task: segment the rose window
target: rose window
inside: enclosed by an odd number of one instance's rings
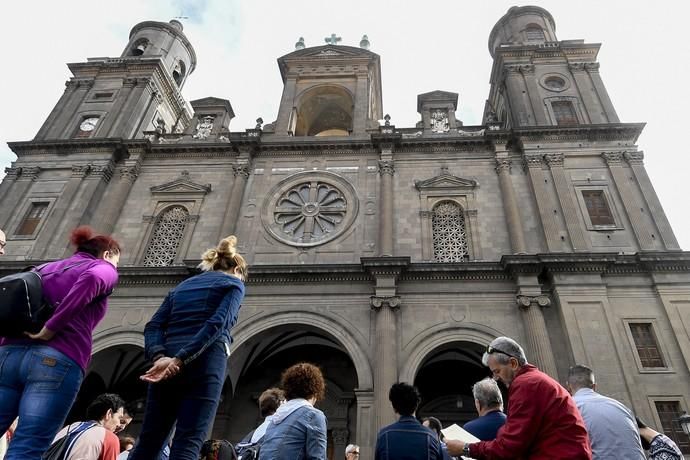
[[[264,224],[272,235],[286,243],[298,246],[313,246],[327,242],[341,234],[352,222],[357,210],[357,205],[351,185],[335,174],[321,172],[316,174],[306,173],[312,177],[305,177],[305,173],[299,173],[278,186],[268,198],[263,216]]]

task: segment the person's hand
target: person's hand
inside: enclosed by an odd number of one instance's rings
[[[33,334],[29,332],[24,332],[25,335],[32,339],[37,340],[42,340],[46,341],[50,340],[55,336],[55,332],[48,329],[44,326],[38,333],[34,334]]]
[[[459,440],[450,440],[446,439],[446,444],[448,452],[451,456],[456,456],[458,457],[462,455],[465,443]]]
[[[150,383],[156,383],[164,380],[176,375],[180,370],[181,362],[178,358],[162,357],[161,356],[145,374],[139,378]]]

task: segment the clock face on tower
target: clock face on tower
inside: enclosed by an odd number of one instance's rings
[[[98,117],[92,117],[83,120],[79,127],[81,131],[89,132],[94,130],[98,121]]]

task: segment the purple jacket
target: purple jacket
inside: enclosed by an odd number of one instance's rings
[[[107,307],[107,300],[105,296],[94,302],[97,297],[110,293],[118,281],[118,271],[108,262],[83,252],[77,252],[71,257],[46,264],[40,271],[44,276],[43,289],[45,297],[56,307],[55,313],[44,326],[56,333],[52,340],[46,341],[35,341],[28,339],[0,339],[0,345],[28,343],[39,343],[47,345],[61,352],[73,360],[85,370],[90,360],[92,348],[92,332],[105,315]],[[81,264],[54,275],[48,274],[79,263]]]

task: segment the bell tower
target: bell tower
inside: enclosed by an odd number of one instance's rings
[[[494,27],[489,38],[489,50],[494,60],[491,77],[491,87],[485,110],[484,121],[500,121],[507,127],[568,125],[619,123],[618,118],[599,73],[599,64],[596,59],[601,44],[588,44],[581,40],[557,40],[555,23],[550,13],[544,9],[536,6],[511,7]]]
[[[340,39],[332,35],[327,45],[305,48],[303,40],[298,41],[295,51],[278,59],[279,66],[284,85],[278,116],[274,129],[275,135],[298,136],[367,136],[367,129],[378,129],[378,120],[382,118],[382,107],[380,57],[376,54],[367,50],[369,42],[363,38],[359,48],[334,44]]]
[[[67,64],[73,76],[66,84],[65,91],[37,134],[34,140],[70,139],[75,138],[143,138],[143,131],[182,131],[190,121],[190,113],[180,91],[187,78],[193,71],[196,65],[195,51],[184,34],[182,23],[173,19],[170,23],[150,21],[138,23],[130,32],[129,42],[119,58],[89,58],[86,62]]]

